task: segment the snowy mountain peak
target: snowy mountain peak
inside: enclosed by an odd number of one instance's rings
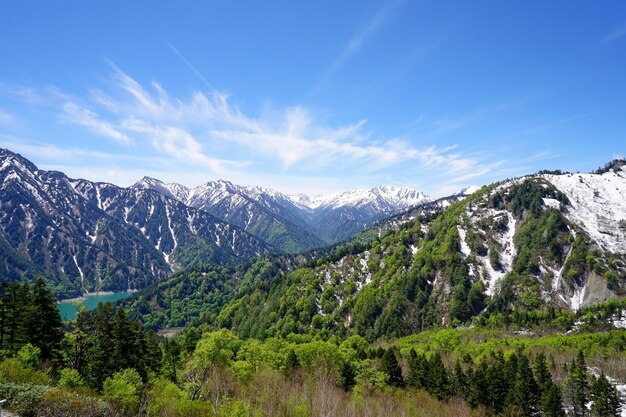
[[[424,202],[430,201],[430,197],[417,190],[406,188],[401,188],[390,185],[381,185],[371,189],[364,189],[334,193],[330,194],[317,196],[312,198],[305,195],[294,195],[290,197],[294,203],[308,208],[312,210],[325,207],[339,208],[348,206],[357,207],[371,206],[373,208],[378,208],[385,212],[398,210],[411,207]]]
[[[150,189],[158,192],[180,201],[186,201],[190,193],[190,189],[180,184],[172,183],[167,184],[158,179],[144,175],[144,177],[131,186],[131,188],[138,189]]]
[[[37,167],[31,162],[23,157],[19,154],[9,151],[9,150],[0,148],[0,161],[2,161],[2,165],[0,166],[0,170],[5,170],[9,168],[16,170],[31,176],[38,171]]]
[[[620,165],[600,174],[569,173],[558,175],[545,175],[544,177],[568,197],[571,206],[568,210],[568,217],[582,228],[600,246],[607,251],[615,253],[626,253],[626,198],[626,173],[625,166]]]
[[[457,193],[454,195],[468,196],[472,194],[481,189],[481,187],[476,185],[471,185],[467,187],[462,189]]]

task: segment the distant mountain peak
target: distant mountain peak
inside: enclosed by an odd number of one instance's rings
[[[430,197],[420,191],[404,187],[400,188],[392,185],[380,185],[371,189],[360,189],[321,195],[312,198],[305,195],[298,195],[290,196],[295,203],[306,206],[310,209],[317,209],[321,207],[339,207],[352,206],[357,207],[361,206],[374,205],[384,209],[386,211],[393,211],[408,208],[413,206],[430,200]]]
[[[456,195],[468,196],[470,195],[481,189],[481,187],[476,185],[471,185],[462,189],[457,193],[454,194]]]

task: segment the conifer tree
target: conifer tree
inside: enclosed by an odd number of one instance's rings
[[[356,372],[353,364],[350,360],[346,360],[341,364],[340,375],[340,385],[346,392],[353,388],[356,384]]]
[[[414,349],[411,349],[410,353],[409,364],[409,369],[408,384],[415,388],[426,388],[426,380],[428,373],[428,363],[424,355],[418,355]]]
[[[404,379],[402,374],[402,370],[398,362],[393,348],[389,348],[384,352],[381,362],[381,371],[385,372],[389,376],[388,383],[391,386],[396,387],[400,387],[404,386]]]
[[[591,415],[595,417],[619,417],[621,409],[620,396],[617,390],[608,380],[604,374],[603,374],[594,381],[591,391],[591,397],[593,401],[591,409]]]
[[[583,417],[587,415],[587,410],[586,405],[589,400],[589,395],[588,374],[584,354],[582,350],[579,350],[577,356],[573,362],[571,368],[570,380],[571,384],[573,415],[576,417]]]
[[[539,390],[539,396],[552,382],[550,372],[548,368],[545,355],[541,352],[536,356],[533,368],[535,377]]]
[[[551,382],[544,386],[543,392],[540,400],[539,407],[544,417],[565,417],[565,413],[563,409],[562,398],[560,390],[558,386]]]
[[[181,348],[179,344],[176,339],[166,339],[164,343],[163,366],[162,365],[163,372],[165,377],[172,381],[176,381],[178,371],[181,366]]]
[[[449,396],[449,380],[446,369],[444,365],[440,354],[437,351],[428,362],[428,367],[427,390],[441,400]]]
[[[465,394],[467,386],[467,378],[459,360],[457,360],[452,376],[451,389],[451,394],[462,396]]]
[[[522,411],[522,415],[529,417],[533,415],[537,408],[537,386],[535,381],[529,364],[528,359],[525,355],[519,355],[518,360],[515,382],[507,398],[507,406],[512,406]]]
[[[200,340],[201,336],[194,328],[190,328],[189,330],[185,332],[183,346],[184,344],[184,350],[187,355],[191,355],[194,351],[199,340]]]
[[[289,375],[290,374],[295,370],[300,368],[300,363],[296,354],[293,348],[291,348],[288,352],[286,357],[285,360],[285,373]]]
[[[46,283],[43,278],[38,278],[32,286],[31,297],[25,317],[25,326],[28,336],[29,342],[41,350],[41,360],[52,359],[58,349],[63,336],[62,328],[63,324],[55,302],[55,298],[47,287]]]

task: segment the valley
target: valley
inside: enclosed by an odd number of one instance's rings
[[[158,372],[160,379],[150,381],[150,394],[133,397],[166,414],[167,406],[159,402],[165,392],[176,392],[178,409],[198,407],[200,414],[219,415],[237,410],[267,410],[272,407],[317,415],[323,408],[337,415],[358,415],[385,402],[399,413],[420,413],[402,398],[422,395],[427,410],[438,409],[441,415],[507,415],[517,410],[523,415],[561,415],[564,408],[577,406],[573,382],[580,371],[585,376],[587,395],[604,402],[613,391],[591,391],[604,377],[619,392],[624,388],[626,340],[626,261],[623,196],[626,189],[626,165],[619,159],[592,174],[543,172],[470,189],[437,200],[391,187],[308,200],[219,181],[194,189],[145,178],[130,188],[70,179],[60,173],[40,171],[20,157],[5,150],[4,191],[17,196],[6,202],[1,235],[5,242],[22,242],[44,223],[51,243],[41,246],[26,243],[3,249],[4,264],[13,279],[4,283],[2,301],[7,317],[22,317],[28,329],[28,316],[14,316],[22,293],[41,291],[42,279],[32,286],[31,273],[45,275],[51,291],[73,294],[60,286],[71,283],[66,258],[77,268],[74,276],[82,289],[121,288],[128,291],[87,299],[81,313],[73,303],[60,304],[63,332],[42,345],[52,361],[79,355],[67,362],[78,384],[104,393],[95,409],[113,404],[118,413],[136,413],[139,403],[114,400],[107,386]],[[311,246],[300,251],[282,250],[255,235],[254,223],[280,227],[288,236],[305,236]],[[347,212],[360,227],[352,229],[348,239],[329,245],[312,219],[333,216],[341,220]],[[2,332],[3,347],[15,351],[44,342],[17,337],[21,324],[15,322]],[[270,380],[290,394],[277,404],[249,393]],[[117,265],[121,287],[108,284],[111,263],[81,264],[85,252],[94,251]],[[489,388],[483,378],[490,373],[508,373],[512,384]],[[120,359],[87,365],[103,354],[101,345],[117,351]],[[541,387],[530,403],[514,399],[527,397],[518,383]],[[142,280],[121,278],[131,268],[144,273]],[[43,256],[55,261],[37,267],[26,265]],[[40,407],[57,407],[43,394],[36,400]],[[155,331],[178,329],[167,338],[158,338]],[[501,390],[491,399],[478,394],[486,390]],[[327,219],[324,223],[346,231],[340,220],[334,223]],[[15,404],[13,409],[28,413],[29,407]],[[59,189],[70,196],[58,201]],[[315,391],[307,391],[306,384],[317,384]],[[54,299],[44,293],[37,302]],[[129,258],[120,248],[134,250]]]

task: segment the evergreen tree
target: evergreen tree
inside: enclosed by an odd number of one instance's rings
[[[409,364],[409,369],[408,384],[413,387],[422,389],[426,388],[426,381],[428,374],[428,363],[424,355],[418,355],[414,349],[411,349],[410,353]]]
[[[604,374],[600,374],[602,375],[594,381],[591,391],[591,397],[593,401],[591,409],[591,415],[595,417],[619,417],[621,409],[620,396],[617,390],[608,380]]]
[[[573,414],[576,417],[583,417],[587,415],[587,410],[586,405],[589,401],[589,395],[588,374],[584,354],[582,350],[579,350],[577,356],[572,364],[570,377]]]
[[[288,352],[286,357],[285,360],[285,372],[288,376],[289,375],[295,370],[299,369],[301,365],[299,360],[293,348],[291,348]]]
[[[164,376],[175,383],[178,371],[180,369],[182,360],[181,359],[181,348],[176,339],[166,339],[164,343],[163,365],[162,367]]]
[[[437,351],[428,362],[427,391],[434,395],[440,399],[448,398],[450,392],[448,375],[440,355]]]
[[[183,344],[185,353],[190,356],[195,350],[197,344],[200,339],[201,335],[194,328],[190,328],[189,330],[185,332]]]
[[[510,407],[512,406],[521,411],[522,415],[528,417],[532,416],[537,408],[537,386],[530,367],[528,359],[525,355],[519,355],[518,360],[515,382],[507,398],[507,406]]]
[[[487,397],[488,389],[486,380],[487,376],[487,364],[482,360],[476,369],[471,368],[467,370],[466,376],[468,383],[465,399],[470,406],[474,408],[480,405],[488,406],[488,399]]]
[[[130,322],[124,309],[118,308],[115,312],[112,323],[111,332],[113,340],[113,359],[112,366],[114,372],[129,368],[137,368],[139,364],[138,342],[134,324]]]
[[[545,355],[541,352],[536,356],[533,368],[535,377],[539,390],[539,396],[552,382],[550,372],[548,368]]]
[[[565,413],[563,409],[562,398],[560,390],[558,386],[551,382],[544,385],[543,393],[540,400],[539,407],[543,417],[565,417]]]
[[[384,352],[381,362],[381,371],[385,372],[389,377],[388,382],[390,386],[396,387],[400,387],[404,386],[404,379],[402,374],[402,370],[397,360],[396,355],[393,348],[389,348]]]
[[[450,385],[451,387],[451,394],[461,396],[465,396],[467,385],[467,378],[463,369],[460,361],[457,360],[452,376],[452,380]]]
[[[113,318],[114,314],[112,304],[107,302],[103,304],[101,302],[91,314],[93,323],[94,339],[89,354],[91,358],[88,364],[88,368],[85,375],[89,385],[100,390],[103,381],[107,378],[112,376],[115,371],[115,363],[121,362],[113,356],[116,349],[115,339],[113,333]]]
[[[152,330],[148,330],[144,336],[142,359],[143,364],[142,366],[145,370],[157,373],[161,370],[162,355],[163,356],[160,346],[157,334]]]
[[[48,288],[43,278],[38,278],[35,282],[32,288],[30,302],[27,307],[24,319],[29,341],[41,350],[41,360],[52,359],[57,352],[63,337],[62,327],[63,323],[57,308],[54,297]]]
[[[340,385],[346,392],[353,388],[356,384],[356,372],[353,364],[350,360],[346,360],[341,364],[340,373]]]
[[[2,342],[1,348],[16,352],[20,347],[29,342],[28,334],[29,334],[26,324],[26,320],[31,300],[31,292],[28,283],[21,285],[17,283],[13,283],[8,286],[2,301],[4,313],[3,327]]]
[[[507,378],[505,371],[507,365],[502,355],[496,356],[496,362],[487,368],[485,385],[488,386],[484,395],[489,400],[484,404],[489,406],[499,413],[504,409],[509,392],[516,379],[517,378]]]

